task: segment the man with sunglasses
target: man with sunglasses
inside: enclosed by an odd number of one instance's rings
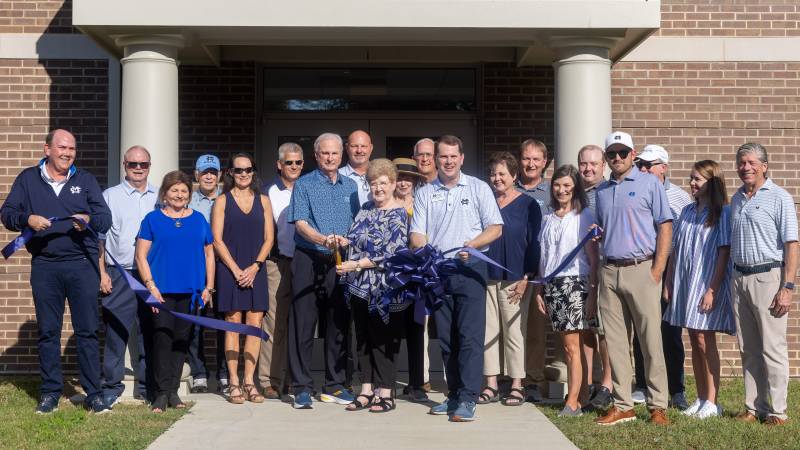
[[[137,333],[138,359],[132,363],[136,378],[135,398],[150,399],[152,392],[147,387],[152,378],[147,375],[146,342],[151,335],[150,312],[138,299],[119,271],[114,268],[112,260],[106,253],[115,259],[135,278],[142,281],[134,262],[134,246],[141,222],[145,215],[153,210],[157,202],[157,188],[148,182],[151,160],[148,149],[137,145],[126,150],[123,157],[124,178],[121,183],[105,190],[103,196],[111,211],[112,225],[105,235],[101,235],[99,260],[100,286],[102,297],[102,316],[106,326],[104,355],[102,368],[104,401],[112,408],[119,400],[124,391],[125,354],[130,333],[135,325]]]
[[[276,163],[278,175],[272,183],[265,185],[261,192],[267,193],[271,203],[276,235],[271,253],[266,262],[266,269],[268,280],[269,308],[262,321],[262,329],[270,336],[269,340],[261,343],[258,363],[257,374],[265,399],[279,399],[287,387],[287,339],[288,313],[292,300],[292,280],[291,265],[295,249],[295,226],[287,221],[288,209],[294,185],[301,174],[304,163],[302,148],[297,143],[287,142],[278,147],[278,159]]]
[[[353,180],[358,187],[358,196],[361,205],[365,204],[371,197],[369,186],[367,181],[366,174],[373,149],[373,145],[369,134],[361,130],[356,130],[349,135],[347,141],[346,148],[348,160],[347,164],[339,169],[340,174]]]
[[[648,388],[650,392],[647,401],[652,423],[663,425],[670,424],[665,412],[668,405],[668,391],[660,328],[661,318],[661,282],[671,245],[673,219],[663,185],[658,178],[632,168],[636,154],[631,136],[622,132],[613,132],[606,138],[604,156],[611,169],[611,177],[597,188],[597,211],[598,225],[604,229],[602,250],[604,260],[599,275],[599,309],[602,314],[612,371],[612,381],[614,389],[614,404],[605,415],[594,421],[601,425],[611,425],[636,420],[631,390],[632,371],[630,355],[630,330],[635,329],[640,339],[645,361]]]
[[[671,405],[681,410],[687,409],[689,405],[686,399],[684,381],[684,365],[685,355],[682,338],[682,328],[671,325],[667,322],[662,320],[661,325],[662,337]],[[635,158],[634,163],[641,172],[651,174],[657,177],[664,186],[674,222],[678,219],[683,208],[692,202],[690,195],[678,186],[669,182],[667,178],[669,155],[663,147],[651,144],[646,146],[642,152]],[[643,403],[646,389],[646,380],[643,357],[638,337],[634,337],[634,347],[636,390],[633,395],[636,402],[637,392]],[[662,302],[662,311],[667,308],[667,303]]]

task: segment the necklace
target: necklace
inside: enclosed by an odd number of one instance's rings
[[[185,209],[180,212],[178,217],[174,218],[168,215],[174,222],[174,226],[179,229],[182,225],[181,219],[183,218],[184,213]]]

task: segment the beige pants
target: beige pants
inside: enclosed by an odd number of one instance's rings
[[[525,294],[526,309],[528,309],[525,339],[525,368],[527,376],[525,384],[539,383],[545,381],[544,371],[546,352],[546,332],[550,325],[549,319],[546,315],[541,313],[533,296],[533,289],[530,285]]]
[[[511,305],[508,300],[511,289],[516,282],[490,280],[487,285],[485,349],[484,354],[484,375],[491,376],[505,374],[515,379],[525,378],[525,339],[527,328],[527,319],[530,296],[526,294],[519,303]]]
[[[760,417],[772,415],[786,420],[787,391],[789,376],[789,363],[787,341],[788,314],[778,318],[773,317],[769,309],[775,295],[782,285],[781,268],[773,268],[769,272],[745,275],[735,270],[733,280],[734,310],[737,329],[737,338],[741,353],[745,388],[745,405],[749,412]]]
[[[429,316],[426,315],[424,320],[423,335],[423,350],[424,354],[423,365],[423,383],[430,383],[430,363],[428,345],[429,347],[429,335],[428,330]]]
[[[263,388],[270,386],[281,388],[287,379],[287,344],[288,311],[292,301],[291,268],[291,259],[279,259],[277,263],[267,259],[265,264],[267,272],[269,297],[269,308],[262,321],[262,328],[269,336],[269,340],[260,346],[258,365],[257,371],[259,382]]]
[[[651,262],[647,261],[640,264],[624,267],[618,267],[604,264],[600,270],[599,285],[599,307],[603,317],[605,334],[612,370],[612,379],[616,407],[623,411],[631,410],[634,404],[631,396],[632,384],[631,341],[634,328],[638,336],[644,358],[648,387],[647,404],[650,409],[666,409],[668,405],[668,394],[666,368],[663,352],[661,333],[661,283],[653,281],[650,274]]]

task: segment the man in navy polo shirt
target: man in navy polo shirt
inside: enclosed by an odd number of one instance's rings
[[[334,249],[347,247],[348,242],[345,237],[360,207],[357,185],[353,180],[340,174],[338,169],[342,159],[343,143],[339,134],[324,133],[315,140],[314,149],[318,169],[299,178],[294,186],[288,211],[287,222],[295,225],[295,251],[291,266],[293,299],[289,312],[288,338],[288,357],[294,395],[294,409],[311,409],[313,382],[311,374],[313,342],[318,317],[322,323],[325,337],[325,380],[320,401],[344,404],[352,403],[353,395],[343,386],[346,382],[346,350],[344,344],[347,340],[350,314],[336,275]]]
[[[56,411],[63,388],[61,365],[61,336],[65,296],[69,303],[73,328],[76,336],[81,385],[86,393],[85,406],[94,413],[101,414],[110,411],[102,396],[99,346],[97,332],[99,322],[97,298],[100,284],[98,261],[98,241],[95,233],[105,233],[111,226],[111,215],[95,177],[73,165],[76,157],[76,139],[67,130],[57,129],[47,135],[44,147],[45,158],[36,166],[25,169],[16,179],[0,211],[3,224],[8,230],[21,231],[27,227],[36,232],[25,246],[32,256],[30,280],[38,325],[38,349],[42,381],[40,401],[36,409],[36,413],[45,414]],[[51,222],[48,218],[71,217],[81,220]]]
[[[469,247],[486,252],[490,243],[501,236],[503,222],[498,205],[488,184],[461,172],[464,158],[463,143],[458,137],[445,135],[437,142],[436,155],[439,175],[437,179],[419,189],[415,195],[414,212],[410,229],[410,247],[417,248],[430,244],[442,252],[454,248]],[[435,323],[444,361],[449,393],[446,401],[431,408],[430,413],[436,415],[449,415],[452,422],[475,421],[476,404],[483,380],[484,337],[486,320],[485,313],[487,268],[485,263],[462,251],[458,256],[458,272],[441,280],[448,295],[434,312]]]

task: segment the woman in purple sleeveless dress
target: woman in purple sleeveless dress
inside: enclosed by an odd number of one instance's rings
[[[226,321],[241,323],[243,318],[245,323],[260,328],[264,313],[268,308],[268,294],[266,270],[263,266],[273,244],[273,224],[271,207],[268,197],[259,192],[260,181],[256,173],[253,159],[249,154],[239,153],[231,158],[229,169],[223,174],[224,192],[216,201],[212,211],[211,227],[214,238],[214,246],[218,256],[217,269],[217,310],[224,313]],[[225,338],[225,350],[230,380],[229,402],[239,404],[247,400],[256,403],[264,402],[264,398],[254,385],[254,374],[260,347],[260,338],[246,335],[244,347],[244,383],[240,385],[238,373],[239,347],[240,336],[236,333],[227,332]]]

